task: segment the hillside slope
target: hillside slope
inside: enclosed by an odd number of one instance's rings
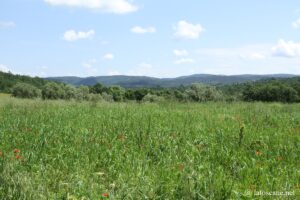
[[[85,85],[89,86],[94,85],[97,83],[100,83],[107,86],[115,85],[119,85],[126,88],[139,88],[144,87],[148,88],[161,87],[177,87],[183,85],[189,85],[193,83],[197,83],[214,84],[212,85],[221,84],[243,83],[247,82],[261,80],[271,78],[286,78],[295,77],[296,75],[285,74],[263,75],[234,75],[228,76],[222,75],[200,74],[195,74],[195,75],[176,77],[178,78],[158,78],[143,76],[100,76],[83,78],[77,77],[53,77],[45,78],[48,80],[57,81],[74,85],[78,86],[81,85]]]

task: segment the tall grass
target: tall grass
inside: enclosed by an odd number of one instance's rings
[[[96,104],[55,101],[24,100],[11,99],[0,102],[0,199],[274,199],[274,196],[255,196],[256,191],[292,191],[294,195],[286,198],[292,199],[299,195],[300,179],[300,105],[267,104],[259,103],[234,103],[230,104],[220,103],[192,104],[167,103],[161,104],[107,103]]]

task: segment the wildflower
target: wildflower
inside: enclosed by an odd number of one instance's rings
[[[103,192],[102,197],[109,197],[109,194],[108,193],[104,193]]]
[[[256,188],[256,186],[252,184],[252,185],[249,186],[250,191],[251,190],[255,190]]]
[[[258,151],[256,151],[256,155],[258,156],[262,155],[262,152]]]
[[[19,154],[20,153],[20,149],[15,149],[13,150],[14,154]]]
[[[124,142],[126,138],[124,134],[119,134],[117,137],[117,139],[123,142],[123,140]]]
[[[97,172],[94,174],[101,176],[105,175],[105,173],[103,172]]]
[[[277,158],[278,161],[282,161],[283,159],[284,158],[280,156],[278,157]]]
[[[16,155],[15,156],[16,159],[20,159],[22,157],[19,155],[20,154]]]
[[[184,165],[183,164],[179,164],[178,167],[179,170],[182,171],[184,170]]]

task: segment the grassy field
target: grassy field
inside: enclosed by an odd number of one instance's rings
[[[231,103],[184,104],[174,103],[150,104],[124,103],[81,103],[57,101],[21,100],[11,98],[6,95],[0,95],[0,199],[170,199],[300,199],[300,105],[269,104],[257,103]],[[290,196],[257,195],[261,192],[289,192]]]

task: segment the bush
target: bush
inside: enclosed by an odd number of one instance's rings
[[[108,102],[113,102],[114,100],[112,95],[108,94],[105,92],[103,93],[102,94],[103,101],[104,100]]]
[[[92,94],[94,93],[88,95],[88,100],[95,103],[99,102],[103,100],[103,97],[99,94]]]
[[[20,98],[31,98],[29,99],[41,97],[41,91],[39,89],[32,85],[25,83],[18,83],[13,87],[12,96]]]
[[[215,101],[222,100],[222,95],[215,87],[201,84],[196,83],[198,84],[192,84],[190,88],[185,91],[185,92],[190,99],[197,102]]]
[[[299,101],[298,92],[293,88],[289,86],[283,84],[273,83],[264,83],[266,84],[256,85],[249,85],[243,92],[243,99],[247,101],[256,101],[275,102],[281,102],[290,103]]]
[[[165,99],[164,98],[156,95],[150,94],[149,93],[143,97],[142,101],[145,102],[151,102],[149,103],[157,102],[161,102]]]
[[[125,93],[125,89],[119,86],[110,86],[108,90],[110,95],[112,95],[114,101],[115,101],[119,102],[124,100]]]
[[[89,100],[89,88],[86,86],[80,86],[80,87],[76,89],[75,99],[81,101],[85,100]]]
[[[43,99],[49,99],[53,100],[58,99],[64,99],[66,98],[66,94],[64,89],[63,86],[53,82],[50,82],[45,85],[42,90],[42,95]]]
[[[73,99],[75,99],[76,95],[76,90],[78,90],[74,87],[70,85],[67,85],[63,87],[63,89],[65,92],[64,99],[68,100]]]

